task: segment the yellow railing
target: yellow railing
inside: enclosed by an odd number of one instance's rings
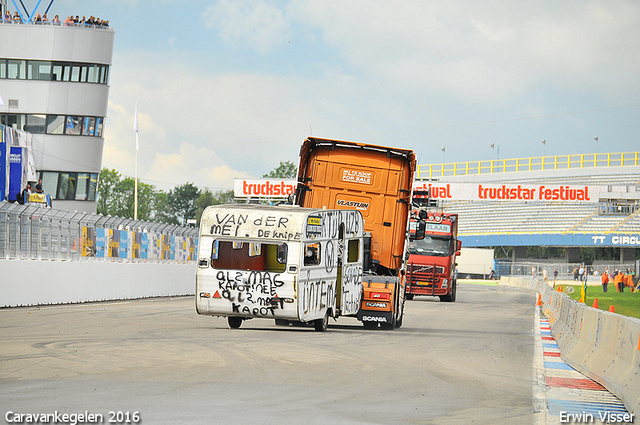
[[[417,165],[416,179],[425,179],[442,177],[513,172],[567,169],[598,167],[633,166],[640,166],[640,152],[629,152],[625,153],[608,153],[588,154],[566,155],[510,159],[463,162],[422,165]]]

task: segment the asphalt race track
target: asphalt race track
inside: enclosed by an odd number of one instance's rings
[[[534,354],[535,294],[526,290],[464,283],[459,286],[457,303],[442,303],[436,298],[419,297],[407,302],[403,328],[392,331],[365,331],[357,319],[341,318],[324,333],[315,332],[312,327],[276,327],[273,320],[257,319],[245,322],[239,330],[230,330],[225,319],[196,315],[193,297],[158,299],[0,310],[0,409],[4,423],[20,414],[86,414],[84,423],[198,424],[474,424],[533,424],[538,420],[534,412]]]

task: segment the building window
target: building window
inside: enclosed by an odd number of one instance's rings
[[[96,201],[98,173],[83,173],[67,172],[41,171],[38,178],[43,180],[43,189],[45,193],[50,195],[52,199],[58,200]]]
[[[44,134],[46,126],[45,125],[46,115],[26,115],[26,122],[25,131],[34,134]]]
[[[27,79],[32,80],[36,80],[51,81],[51,61],[35,61],[31,60],[27,62]]]
[[[43,189],[45,193],[50,195],[54,199],[57,192],[58,181],[59,173],[57,172],[40,172],[40,178],[43,182]]]
[[[47,117],[46,134],[58,134],[60,135],[64,133],[64,128],[65,116],[49,115]]]
[[[77,116],[67,116],[67,118],[66,129],[65,134],[70,135],[81,135],[82,118]]]
[[[26,79],[26,60],[9,59],[7,62],[7,78],[12,79]]]
[[[0,79],[22,79],[50,81],[79,82],[97,84],[108,84],[109,65],[97,64],[74,63],[54,61],[24,60],[15,59],[0,59]]]

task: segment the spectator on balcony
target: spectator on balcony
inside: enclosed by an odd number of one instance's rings
[[[12,22],[12,18],[10,13],[9,10],[6,10],[4,16],[4,20],[6,23],[10,23]]]
[[[68,16],[65,20],[64,22],[65,26],[72,26],[74,23],[73,17],[72,16]]]
[[[42,22],[45,24],[49,24],[49,20],[46,13],[44,14],[43,14],[42,18]]]
[[[17,10],[14,14],[13,19],[14,23],[22,23],[22,19],[18,13],[18,11]]]
[[[55,25],[60,25],[59,15],[55,15],[55,16],[52,22]]]
[[[42,18],[40,14],[41,13],[37,13],[36,17],[34,19],[34,23],[37,24],[42,24]]]

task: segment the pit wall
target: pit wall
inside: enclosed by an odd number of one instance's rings
[[[640,416],[640,320],[593,308],[573,300],[565,294],[555,291],[545,282],[529,278],[501,277],[500,284],[535,290],[541,297],[543,314],[548,317],[552,333],[561,351],[562,359],[569,365],[593,380],[601,384],[621,399],[629,412]]]
[[[192,264],[158,263],[96,262],[67,261],[11,260],[0,260],[0,307],[9,307],[75,303],[98,301],[130,299],[164,296],[193,295],[195,290],[195,276],[196,266]]]

